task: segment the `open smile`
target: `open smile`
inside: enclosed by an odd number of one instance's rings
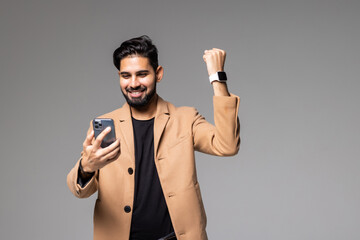
[[[138,90],[127,90],[128,94],[129,92],[130,97],[134,98],[138,98],[142,96],[145,91],[145,89],[140,90],[140,89]]]

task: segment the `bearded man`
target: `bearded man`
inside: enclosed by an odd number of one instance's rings
[[[158,50],[147,35],[125,41],[114,51],[113,58],[115,67],[119,70],[120,86],[126,102],[122,107],[99,117],[113,119],[117,139],[109,146],[102,148],[100,143],[111,130],[107,128],[95,138],[91,122],[83,147],[81,157],[67,176],[67,183],[72,193],[79,198],[86,198],[98,191],[94,214],[94,240],[101,240],[155,240],[160,239],[203,240],[207,239],[206,228],[206,217],[196,173],[194,151],[221,156],[231,156],[238,153],[240,142],[240,128],[238,116],[239,98],[228,92],[224,67],[226,52],[215,48],[205,51],[203,56],[214,92],[213,103],[215,125],[210,124],[193,107],[177,107],[161,98],[157,93],[156,86],[163,78],[163,67],[158,64]]]

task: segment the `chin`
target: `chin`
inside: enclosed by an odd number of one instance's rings
[[[132,107],[136,108],[140,108],[145,106],[148,105],[149,101],[148,102],[146,98],[138,99],[135,100],[130,98],[131,97],[126,97],[126,100],[128,104]]]
[[[128,94],[128,93],[125,94],[122,90],[122,92],[128,104],[132,107],[137,108],[141,108],[146,106],[149,104],[156,94],[155,88],[154,90],[149,93],[147,93],[140,99],[132,99]]]

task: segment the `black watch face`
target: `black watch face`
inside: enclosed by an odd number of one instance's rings
[[[218,72],[219,81],[220,80],[227,80],[227,77],[225,72]]]

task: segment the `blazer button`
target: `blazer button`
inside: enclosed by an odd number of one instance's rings
[[[124,211],[127,213],[129,213],[131,211],[131,207],[127,205],[127,206],[124,207]]]
[[[132,168],[128,168],[128,172],[131,176],[133,173],[134,172]]]

